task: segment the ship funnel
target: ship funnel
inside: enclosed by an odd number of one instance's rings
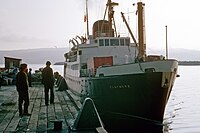
[[[110,35],[109,28],[109,22],[106,20],[100,20],[96,21],[93,25],[93,36],[94,38],[99,37],[113,37],[114,36],[114,32],[113,28],[111,33]]]

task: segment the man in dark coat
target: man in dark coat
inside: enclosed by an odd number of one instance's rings
[[[44,84],[45,100],[45,105],[48,106],[49,102],[49,89],[50,91],[50,104],[53,104],[54,102],[54,80],[53,71],[51,67],[50,68],[51,62],[49,61],[46,62],[46,66],[42,71],[42,84]]]
[[[21,64],[19,70],[19,71],[16,76],[16,86],[18,93],[19,97],[18,100],[19,112],[19,116],[25,115],[28,116],[32,115],[28,113],[29,100],[28,85],[28,80],[27,73],[28,67],[27,69],[27,64]],[[24,112],[22,109],[22,105],[24,101]]]

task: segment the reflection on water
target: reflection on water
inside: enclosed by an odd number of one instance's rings
[[[172,130],[171,126],[173,123],[173,119],[179,114],[179,110],[183,109],[181,107],[183,102],[175,103],[176,102],[175,98],[171,98],[172,104],[168,105],[168,110],[166,110],[165,116],[163,122],[163,133],[170,133],[171,129]]]
[[[165,113],[164,122],[163,120],[164,125],[163,128],[163,133],[188,133],[192,132],[196,133],[200,132],[200,93],[199,89],[200,79],[200,66],[179,66],[178,74],[180,74],[180,77],[176,79],[174,88],[173,88]]]

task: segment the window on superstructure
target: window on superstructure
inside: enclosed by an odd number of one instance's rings
[[[119,39],[111,39],[110,41],[110,45],[113,46],[119,46]]]
[[[75,63],[74,70],[78,70],[79,66],[80,65],[76,64]]]
[[[79,54],[80,55],[82,55],[82,51],[80,49]]]
[[[98,43],[98,40],[95,40],[95,43]]]
[[[123,46],[124,46],[124,39],[120,39],[120,45]]]
[[[87,64],[82,64],[81,69],[87,69]]]
[[[130,46],[130,39],[125,39],[125,44],[126,46]]]
[[[74,70],[78,70],[78,64],[74,64],[74,66],[73,64],[71,69]]]
[[[99,39],[99,46],[104,46],[104,40],[103,39]]]
[[[105,46],[109,46],[109,39],[105,39]]]

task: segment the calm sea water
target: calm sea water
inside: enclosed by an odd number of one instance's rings
[[[176,79],[175,84],[165,112],[165,118],[164,122],[165,126],[164,125],[165,129],[164,133],[200,133],[200,86],[199,88],[200,82],[200,66],[179,66],[178,74],[180,74],[180,77]]]
[[[60,73],[60,75],[63,75],[64,69],[63,65],[51,65],[52,68],[55,73],[56,71]],[[28,68],[32,68],[33,71],[31,72],[35,72],[35,70],[39,70],[39,68],[43,68],[47,65],[43,64],[28,64]],[[0,67],[5,67],[5,65],[4,64],[0,64]]]
[[[163,132],[158,132],[161,133],[200,133],[200,81],[200,66],[179,66],[178,73],[181,76],[176,79],[176,80],[169,100],[166,108],[165,113],[163,124],[164,124],[163,128]],[[53,71],[58,71],[62,76],[64,70],[63,65],[52,65]],[[33,71],[37,70],[42,67],[45,67],[45,64],[29,64],[28,66],[33,69]]]
[[[64,68],[64,66],[62,65],[51,65],[51,66],[53,70],[53,72],[59,72],[59,74],[63,76]],[[29,69],[30,68],[32,68],[33,72],[35,72],[35,70],[39,70],[39,68],[43,68],[47,65],[43,64],[28,64]]]

